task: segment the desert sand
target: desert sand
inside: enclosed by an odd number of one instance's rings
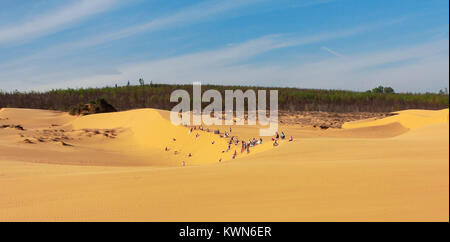
[[[228,140],[210,132],[195,130],[189,134],[189,127],[173,126],[169,120],[169,112],[160,110],[142,109],[77,117],[56,111],[2,108],[0,112],[0,221],[449,221],[449,110],[404,110],[382,119],[369,119],[345,123],[341,128],[323,129],[283,123],[278,129],[295,138],[292,142],[283,139],[278,147],[273,147],[270,137],[264,138],[262,144],[252,148],[249,154],[240,150],[240,145],[234,146],[227,152]],[[258,126],[233,126],[230,135],[246,140],[258,136]],[[228,130],[228,126],[208,128],[215,129]],[[231,159],[234,150],[238,151],[236,159]]]

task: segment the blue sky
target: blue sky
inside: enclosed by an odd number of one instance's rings
[[[122,85],[129,81],[136,84],[139,78],[159,83],[191,83],[195,81],[214,84],[228,84],[357,90],[367,90],[379,85],[392,86],[395,90],[403,92],[435,92],[449,86],[449,2],[445,0],[415,1],[309,0],[229,0],[225,1],[101,0],[58,1],[54,0],[19,1],[14,0],[0,0],[0,90],[17,90],[25,91],[58,88],[98,87],[117,84]]]

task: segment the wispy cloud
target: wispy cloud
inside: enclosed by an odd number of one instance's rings
[[[253,72],[257,70],[261,73],[266,73],[266,71],[260,71],[259,67],[242,65],[247,60],[255,56],[278,49],[312,44],[330,40],[348,37],[372,29],[372,25],[367,25],[331,32],[320,33],[308,36],[296,37],[288,35],[269,35],[237,44],[228,45],[224,48],[188,54],[160,60],[121,65],[117,67],[113,74],[98,75],[69,79],[66,72],[64,78],[67,82],[57,82],[61,86],[75,85],[84,86],[100,86],[110,84],[114,81],[121,80],[133,80],[141,76],[145,76],[159,81],[170,82],[189,82],[199,80],[203,80],[212,82],[216,81],[249,79],[256,80],[261,76],[255,72],[255,78],[250,77]],[[55,84],[41,87],[40,88],[48,88],[55,87]],[[236,75],[226,72],[229,70],[236,71]],[[243,74],[241,79],[237,73]],[[271,70],[274,68],[270,67],[266,70]],[[273,73],[268,75],[273,77]],[[282,63],[288,65],[290,63]],[[232,79],[230,75],[234,76]]]
[[[354,54],[345,56],[348,58],[330,58],[310,63],[289,66],[277,65],[275,72],[284,74],[286,85],[291,85],[309,87],[345,89],[348,85],[357,90],[363,90],[371,88],[377,85],[389,85],[400,91],[423,91],[438,90],[439,88],[448,87],[449,74],[448,63],[449,40],[447,38],[419,44],[396,48]]]
[[[131,36],[143,32],[156,31],[162,29],[166,29],[175,26],[179,27],[201,21],[205,21],[210,17],[215,17],[219,14],[241,7],[248,6],[260,2],[264,2],[264,0],[249,0],[245,1],[237,0],[230,0],[228,1],[221,1],[203,2],[180,10],[176,13],[141,24],[133,26],[114,32],[101,34],[88,38],[72,42],[55,47],[66,51],[71,50],[89,47]],[[294,39],[284,44],[289,45],[300,45],[318,41],[325,39],[339,38],[344,37],[365,31],[369,29],[373,29],[403,21],[404,17],[391,20],[368,24],[342,30],[338,30],[319,34],[299,39]],[[60,52],[52,49],[51,52]],[[317,1],[317,3],[322,3],[321,1]]]
[[[365,90],[377,85],[390,85],[399,91],[430,90],[447,87],[449,75],[448,66],[448,39],[444,39],[427,43],[396,49],[350,55],[346,59],[327,58],[316,62],[299,64],[276,62],[256,65],[241,63],[247,58],[272,50],[285,47],[288,41],[278,36],[267,36],[262,38],[235,45],[222,49],[180,56],[156,61],[131,64],[119,66],[115,74],[97,75],[81,78],[77,78],[61,84],[63,85],[98,86],[114,84],[116,80],[136,80],[140,77],[159,82],[174,83],[189,83],[195,81],[220,84],[238,84],[307,87],[312,88],[325,88],[346,89],[349,85],[359,90]],[[45,89],[53,86],[40,86]]]
[[[77,49],[89,47],[132,36],[140,33],[160,30],[178,26],[178,27],[188,25],[196,22],[203,21],[207,19],[237,8],[250,5],[261,1],[263,0],[250,0],[246,1],[236,0],[220,1],[216,0],[212,1],[203,2],[178,10],[177,12],[142,23],[126,27],[122,29],[105,33],[101,33],[79,40],[70,42],[56,47],[67,50],[68,49]]]
[[[237,8],[250,5],[262,1],[260,0],[249,0],[245,1],[239,0],[220,1],[216,0],[212,1],[202,2],[180,10],[172,14],[143,23],[136,25],[114,32],[98,36],[94,39],[85,42],[93,41],[91,44],[96,44],[127,37],[138,33],[157,30],[174,26],[182,26],[197,22]]]
[[[177,27],[184,26],[216,17],[220,14],[242,7],[251,5],[259,2],[263,2],[266,0],[250,0],[246,1],[236,0],[222,1],[217,0],[201,2],[179,10],[173,13],[142,23],[111,32],[100,33],[77,40],[71,41],[50,47],[32,54],[0,65],[0,69],[5,69],[17,65],[22,65],[28,62],[38,60],[50,56],[54,57],[56,56],[67,55],[78,50],[102,44],[141,33],[161,30],[177,26]],[[116,0],[95,0],[95,2],[112,2]],[[71,8],[68,8],[64,11],[75,11]],[[2,42],[2,37],[0,37],[0,45]],[[0,28],[0,36],[2,31]]]
[[[205,5],[204,3],[192,6],[173,15],[165,17],[161,20],[157,19],[153,21],[116,32],[103,35],[99,35],[89,38],[62,44],[45,49],[31,55],[4,63],[0,63],[0,70],[13,69],[18,66],[22,66],[42,61],[48,57],[54,58],[58,56],[65,56],[80,49],[85,48],[128,36],[136,33],[137,29],[144,32],[144,29],[151,30],[149,26],[154,26],[155,30],[162,27],[162,22],[174,24],[176,22],[165,20],[163,19],[176,19],[185,25],[189,21],[194,21],[189,16],[202,12],[200,15],[206,16],[219,11],[224,11],[232,7],[243,6],[238,3],[230,4],[234,1],[221,6]],[[302,45],[324,41],[325,40],[343,38],[371,30],[403,21],[403,18],[368,24],[345,29],[325,32],[301,37],[290,37],[286,35],[278,34],[271,35],[272,37],[279,36],[283,36],[283,41],[276,42],[270,47],[271,49]],[[151,25],[155,22],[160,24]],[[208,6],[213,8],[208,10]],[[198,17],[197,21],[202,20]],[[256,2],[260,0],[252,0]],[[246,4],[250,4],[249,0]],[[141,26],[147,26],[146,28]]]
[[[320,48],[335,56],[339,57],[343,57],[345,56],[341,54],[328,48],[328,47],[323,46],[323,47]]]
[[[256,4],[273,2],[269,0],[229,0],[225,1],[221,0],[213,0],[211,1],[203,1],[197,4],[178,10],[178,11],[163,17],[157,18],[147,22],[127,27],[118,31],[101,34],[76,42],[70,44],[75,47],[86,47],[96,45],[115,40],[128,37],[136,34],[170,28],[175,26],[179,27],[188,25],[194,23],[207,20],[211,18],[216,18],[222,14],[241,8],[251,6],[255,6]],[[334,0],[308,0],[295,3],[295,7],[306,7],[312,5],[321,4],[336,1]]]
[[[67,27],[74,23],[92,15],[102,12],[110,8],[118,0],[81,0],[52,11],[49,11],[40,15],[36,16],[32,19],[26,22],[10,25],[0,29],[0,44],[9,43],[17,41],[28,41],[35,38],[47,35],[56,31]]]
[[[267,5],[282,8],[280,2],[268,0],[257,0],[243,1],[237,0],[223,1],[216,0],[201,2],[184,8],[172,10],[150,20],[120,27],[112,26],[103,32],[94,32],[84,31],[85,36],[43,49],[30,48],[34,53],[28,50],[11,52],[25,55],[17,56],[9,55],[0,66],[0,81],[4,90],[45,90],[53,88],[78,87],[90,87],[121,84],[143,77],[147,81],[151,80],[163,83],[189,83],[195,81],[220,84],[240,84],[274,86],[285,86],[363,90],[371,88],[375,85],[389,85],[400,91],[427,91],[448,86],[449,73],[448,68],[448,35],[419,39],[404,43],[393,39],[387,44],[380,43],[378,38],[373,38],[375,31],[384,30],[399,22],[409,22],[405,18],[401,18],[373,23],[362,22],[360,26],[344,29],[325,29],[318,27],[317,34],[303,35],[299,33],[310,32],[314,27],[303,29],[300,24],[297,30],[289,27],[290,34],[276,34],[280,28],[273,28],[269,31],[247,34],[233,40],[248,38],[238,43],[226,43],[227,39],[217,42],[200,46],[195,52],[172,55],[175,50],[158,58],[159,54],[150,53],[152,60],[146,59],[140,62],[130,62],[130,58],[110,58],[113,54],[97,58],[86,53],[91,50],[101,53],[108,51],[113,52],[124,43],[132,42],[145,35],[146,40],[151,39],[149,33],[182,27],[215,19],[222,21],[235,15],[254,13],[255,9],[269,12],[274,10]],[[114,5],[115,0],[84,0],[44,14],[29,22],[0,28],[0,44],[29,39],[56,32]],[[291,52],[282,49],[305,45],[317,46],[331,55],[311,55],[307,58],[299,52],[309,48],[297,48]],[[367,45],[373,47],[373,51],[361,51],[357,43],[353,50],[348,45],[340,46],[344,41],[351,40],[353,44],[362,39],[373,41]],[[301,1],[297,8],[328,1]],[[372,38],[360,38],[363,32]],[[218,44],[222,44],[222,48],[212,49]],[[288,57],[283,60],[278,53]],[[178,31],[166,31],[176,35]],[[260,3],[269,3],[262,7]],[[265,14],[258,13],[258,18]],[[131,39],[113,42],[127,38]],[[395,48],[388,46],[403,46]],[[345,54],[339,52],[345,49]],[[102,47],[97,49],[91,46]]]

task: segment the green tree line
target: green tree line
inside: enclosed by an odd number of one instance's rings
[[[395,93],[391,87],[378,87],[366,92],[361,92],[338,90],[262,87],[244,86],[234,86],[202,85],[202,90],[215,89],[222,93],[224,99],[225,90],[233,90],[240,89],[244,91],[249,89],[256,90],[279,90],[278,99],[280,110],[301,111],[355,112],[388,112],[406,109],[438,109],[449,108],[449,96],[447,92],[433,93]],[[68,111],[76,105],[88,103],[93,100],[104,99],[119,111],[140,108],[153,108],[169,110],[177,103],[170,103],[170,94],[177,89],[187,90],[192,96],[192,85],[146,84],[141,78],[138,85],[117,86],[100,88],[58,89],[42,92],[22,92],[16,91],[10,92],[0,91],[0,108],[5,107],[47,109]],[[269,100],[269,92],[267,91],[267,107]]]

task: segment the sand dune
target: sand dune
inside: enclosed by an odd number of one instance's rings
[[[381,119],[375,120],[365,120],[350,122],[343,125],[343,129],[351,129],[365,127],[371,127],[389,124],[396,123],[396,122],[409,129],[416,129],[425,126],[435,124],[444,123],[449,121],[449,109],[445,109],[443,110],[409,110],[394,112],[396,115]]]
[[[120,140],[120,144],[116,144],[115,149],[123,149],[120,147],[127,147],[134,146],[131,151],[141,153],[146,155],[152,159],[165,160],[168,165],[179,165],[183,160],[188,165],[196,165],[210,163],[216,163],[220,160],[224,161],[232,159],[232,154],[235,150],[240,151],[240,146],[232,145],[232,149],[227,152],[228,143],[228,139],[219,137],[219,135],[214,135],[212,127],[210,132],[195,130],[189,134],[189,128],[181,126],[175,126],[167,119],[160,114],[168,111],[163,111],[148,109],[140,109],[123,112],[85,116],[74,120],[71,124],[73,129],[115,129],[119,128],[127,130],[129,134],[127,137]],[[252,153],[259,152],[265,150],[273,146],[269,143],[258,146],[252,149]],[[247,155],[244,153],[238,152],[238,157]],[[168,151],[164,151],[167,146]]]
[[[228,140],[210,132],[196,130],[189,134],[189,128],[171,125],[166,111],[148,109],[75,117],[56,111],[21,109],[0,109],[0,116],[0,136],[0,221],[56,220],[83,221],[107,220],[184,221],[399,221],[449,221],[449,203],[449,111],[404,110],[384,119],[358,121],[344,124],[342,129],[325,130],[287,125],[279,128],[295,138],[293,142],[283,142],[275,148],[267,137],[262,144],[251,149],[250,154],[240,153],[240,145],[225,153]],[[257,137],[258,127],[234,126],[231,134],[243,139]],[[235,148],[239,157],[230,159]],[[180,166],[183,160],[187,166]],[[24,142],[27,138],[31,143]]]

